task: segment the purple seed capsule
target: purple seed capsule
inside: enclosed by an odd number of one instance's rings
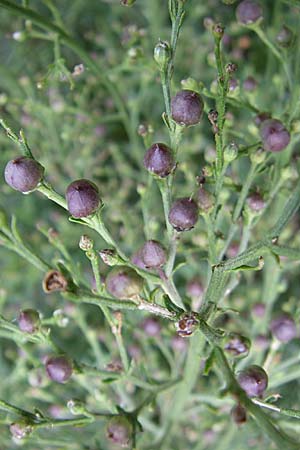
[[[169,147],[164,144],[160,143],[156,143],[151,146],[147,151],[144,157],[144,167],[150,172],[162,178],[168,176],[175,168],[176,164],[173,155],[172,151]]]
[[[55,356],[47,358],[45,365],[47,374],[51,380],[60,383],[66,383],[71,376],[73,371],[72,364],[71,360],[65,356],[61,355],[62,356]]]
[[[246,410],[242,405],[238,404],[234,406],[231,411],[231,416],[233,420],[237,425],[241,425],[245,423],[247,420],[247,415]]]
[[[236,15],[238,22],[239,22],[246,25],[251,24],[256,22],[263,17],[263,13],[262,8],[258,2],[251,0],[243,0],[238,6],[236,10]]]
[[[130,443],[132,437],[133,429],[132,425],[126,417],[122,416],[115,416],[109,420],[107,427],[107,436],[110,441],[114,444],[116,444],[122,447],[128,447]]]
[[[290,141],[290,134],[288,131],[280,121],[275,119],[269,119],[264,121],[261,125],[260,130],[260,134],[262,141],[264,149],[268,151],[275,152],[279,152],[285,149],[288,145]]]
[[[232,357],[238,358],[245,357],[249,354],[249,352],[251,344],[249,339],[237,333],[230,333],[228,337],[225,340],[224,350]]]
[[[258,397],[262,395],[266,389],[268,384],[268,378],[267,374],[263,368],[256,365],[252,365],[239,372],[237,380],[239,384],[249,397]]]
[[[189,126],[194,125],[200,122],[203,113],[204,103],[201,96],[197,92],[190,90],[182,90],[177,93],[171,100],[171,114],[174,121],[181,125]]]
[[[281,342],[285,342],[284,343],[288,342],[293,339],[297,336],[297,330],[296,325],[293,319],[290,315],[286,314],[283,314],[278,317],[272,320],[270,326],[272,334]]]
[[[247,198],[247,203],[250,209],[254,212],[259,212],[265,208],[266,204],[261,195],[259,192],[256,192],[252,194]]]
[[[166,252],[163,246],[158,242],[154,240],[149,240],[143,246],[141,255],[146,268],[151,269],[158,268],[164,265],[166,261]]]
[[[139,294],[143,288],[143,279],[132,269],[125,266],[115,266],[109,273],[106,278],[106,288],[109,293],[115,297],[121,299],[128,299],[133,297]]]
[[[22,156],[8,162],[5,168],[4,176],[6,183],[14,189],[24,193],[29,192],[36,188],[43,177],[44,171],[43,166],[39,164],[36,160],[26,157]]]
[[[29,333],[31,334],[36,332],[38,329],[40,325],[40,318],[39,313],[35,310],[31,309],[28,309],[21,311],[19,316],[18,319],[18,325],[20,330],[24,332]]]
[[[188,231],[194,227],[198,219],[198,207],[194,200],[187,198],[180,198],[173,203],[170,210],[168,218],[171,225],[178,231]]]
[[[99,191],[96,185],[88,180],[84,179],[80,179],[73,182],[68,186],[66,193],[66,197],[68,209],[71,214],[76,218],[86,217],[96,212],[96,211],[101,205],[101,200],[99,196]]]

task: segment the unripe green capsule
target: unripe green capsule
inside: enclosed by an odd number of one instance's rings
[[[154,59],[158,65],[161,71],[165,70],[166,67],[170,59],[171,55],[171,51],[169,43],[166,41],[159,41],[159,43],[155,46],[154,51]]]

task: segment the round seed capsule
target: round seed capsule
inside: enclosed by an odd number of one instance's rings
[[[261,6],[256,1],[250,0],[243,0],[238,6],[236,11],[236,15],[238,22],[239,22],[246,25],[251,24],[256,22],[263,17],[263,12]]]
[[[26,157],[22,156],[8,162],[5,168],[4,176],[6,183],[14,189],[24,193],[29,192],[36,188],[43,177],[44,171],[43,166],[39,164],[36,160]]]
[[[264,149],[268,151],[275,152],[279,152],[285,149],[288,145],[290,141],[290,134],[288,131],[280,121],[275,119],[270,119],[264,121],[261,125],[260,130],[260,134],[263,144]]]
[[[71,360],[65,356],[61,355],[62,356],[54,356],[47,359],[45,365],[47,374],[51,380],[60,383],[66,383],[71,376],[73,371],[72,364]]]
[[[147,151],[144,157],[144,165],[147,170],[152,173],[162,178],[168,176],[174,169],[176,165],[172,152],[170,148],[164,144],[160,143],[156,143],[151,146]]]
[[[154,268],[158,268],[164,265],[166,261],[166,253],[164,247],[158,242],[154,240],[148,240],[144,245],[142,249],[142,258],[146,268],[152,269]]]
[[[174,121],[181,125],[189,126],[194,125],[200,122],[203,113],[204,103],[201,96],[197,92],[190,90],[182,90],[177,93],[171,100],[171,114]]]
[[[278,317],[272,320],[270,326],[272,334],[281,342],[285,342],[284,343],[288,342],[293,339],[297,336],[297,330],[296,325],[292,317],[287,314],[283,314]]]
[[[31,334],[38,330],[38,329],[40,325],[40,317],[38,311],[37,311],[33,309],[28,309],[21,311],[19,316],[18,319],[18,325],[20,330]]]
[[[194,227],[198,219],[198,207],[196,203],[192,199],[188,198],[180,198],[174,202],[170,210],[168,218],[171,225],[178,231],[188,231]]]
[[[267,388],[268,382],[268,378],[267,374],[263,368],[259,366],[255,365],[251,365],[245,369],[240,372],[237,379],[241,387],[246,393],[250,397],[254,397],[261,396]]]
[[[107,276],[106,281],[106,288],[109,293],[115,297],[121,299],[127,299],[131,298],[140,293],[143,288],[143,279],[132,269],[125,266],[116,266],[111,270]]]
[[[68,186],[66,193],[66,197],[68,209],[70,213],[76,218],[86,217],[96,212],[100,205],[101,205],[101,201],[98,189],[96,185],[88,180],[84,179],[80,179],[73,182]]]

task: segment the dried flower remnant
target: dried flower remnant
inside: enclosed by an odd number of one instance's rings
[[[43,282],[43,288],[44,292],[49,293],[57,291],[65,291],[67,290],[68,284],[67,280],[62,273],[56,270],[50,270],[45,276]]]
[[[184,313],[175,324],[175,327],[178,335],[182,337],[188,337],[192,335],[196,330],[199,326],[200,321],[199,323],[198,314],[195,312],[192,312],[188,313]]]

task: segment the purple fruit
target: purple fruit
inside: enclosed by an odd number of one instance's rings
[[[268,151],[275,152],[279,152],[286,148],[290,141],[290,134],[288,131],[280,121],[275,119],[269,119],[264,121],[261,125],[260,130],[260,134],[262,141],[264,149]]]
[[[244,357],[248,355],[250,348],[251,345],[249,339],[243,336],[236,333],[230,333],[228,337],[225,340],[224,350],[232,357]]]
[[[141,248],[133,254],[131,258],[131,262],[138,267],[144,270],[146,269],[145,262],[144,264],[142,253],[143,248]]]
[[[22,156],[8,162],[5,168],[4,174],[6,183],[14,189],[24,193],[29,192],[36,188],[43,177],[44,171],[44,167],[35,160],[31,158]]]
[[[77,218],[86,217],[96,212],[101,204],[101,200],[99,196],[99,192],[97,186],[93,183],[88,180],[84,179],[80,179],[73,182],[68,186],[66,193],[66,197],[68,209],[71,215]]]
[[[190,90],[182,90],[177,93],[171,100],[171,114],[174,121],[181,125],[194,125],[200,122],[203,113],[204,103],[201,97],[197,92]]]
[[[252,365],[239,372],[237,380],[239,384],[249,397],[258,397],[262,395],[266,389],[268,384],[268,378],[267,374],[263,368],[256,365]]]
[[[265,208],[266,204],[262,197],[260,193],[257,192],[252,194],[247,198],[247,203],[250,209],[254,212],[259,212]]]
[[[144,262],[146,268],[150,269],[157,268],[158,268],[164,265],[166,261],[166,252],[163,246],[158,242],[154,240],[148,240],[144,245],[141,252],[143,262]]]
[[[258,114],[254,117],[254,120],[255,124],[259,127],[263,122],[271,118],[271,115],[267,112],[263,112]]]
[[[106,278],[106,288],[109,293],[115,297],[121,299],[126,299],[131,298],[139,294],[143,288],[143,279],[132,269],[125,266],[115,266],[109,273]]]
[[[292,317],[287,314],[283,314],[278,317],[272,320],[270,326],[272,334],[281,342],[285,342],[284,343],[288,342],[293,339],[297,336],[297,330],[296,325]]]
[[[31,334],[37,331],[40,325],[40,318],[39,313],[35,310],[31,309],[27,309],[22,311],[21,311],[19,316],[18,319],[18,325],[20,330]]]
[[[124,416],[115,416],[109,420],[107,427],[107,435],[108,439],[112,441],[113,443],[118,445],[122,447],[128,447],[130,443],[132,437],[133,429],[131,422]]]
[[[144,157],[144,165],[147,170],[162,178],[168,176],[175,168],[176,164],[173,156],[172,151],[169,147],[164,144],[160,143],[156,143],[151,146],[147,151]]]
[[[60,383],[66,383],[71,376],[73,371],[72,364],[71,360],[65,356],[61,355],[62,356],[55,356],[47,358],[45,365],[47,374],[51,380]]]
[[[251,24],[256,22],[263,17],[263,13],[262,8],[256,1],[250,0],[243,0],[238,6],[236,11],[236,15],[238,22],[239,22],[246,25]]]
[[[170,210],[168,218],[171,225],[178,231],[188,231],[194,227],[198,219],[198,207],[196,203],[192,199],[188,198],[180,198],[173,203]]]

